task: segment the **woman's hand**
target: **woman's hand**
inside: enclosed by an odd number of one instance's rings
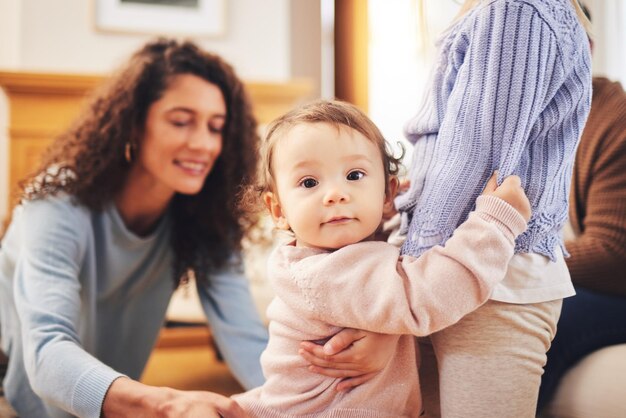
[[[183,391],[171,389],[167,389],[169,399],[163,402],[159,402],[155,417],[164,418],[182,417],[189,418],[244,418],[248,416],[242,408],[233,400],[227,397],[214,393],[202,391]]]
[[[202,391],[183,391],[162,387],[152,387],[123,377],[115,380],[109,389],[105,397],[102,408],[102,418],[126,417],[130,416],[138,418],[176,418],[180,417],[191,418],[247,418],[248,416],[235,401],[227,397],[214,393]]]
[[[337,391],[345,391],[362,384],[372,378],[386,366],[394,354],[399,336],[395,335],[380,334],[372,332],[352,329],[344,329],[335,335],[323,346],[307,341],[301,343],[299,354],[310,363],[309,370],[316,373],[335,378],[344,378],[337,386]]]

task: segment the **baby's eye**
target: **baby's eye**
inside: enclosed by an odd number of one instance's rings
[[[312,188],[318,185],[318,181],[312,178],[306,178],[300,182],[300,185],[306,188]]]
[[[360,179],[364,177],[365,173],[361,171],[355,170],[353,171],[352,171],[347,175],[347,179],[351,181],[355,181]]]

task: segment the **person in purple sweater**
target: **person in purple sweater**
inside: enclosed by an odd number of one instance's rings
[[[567,254],[559,233],[567,218],[570,181],[576,148],[590,108],[591,92],[591,61],[584,17],[577,2],[568,0],[469,0],[463,4],[460,14],[438,40],[438,57],[424,105],[405,127],[406,136],[414,144],[409,191],[397,198],[396,205],[401,214],[401,231],[406,237],[401,253],[417,257],[433,246],[444,244],[472,210],[485,182],[494,170],[499,170],[498,182],[510,175],[518,175],[532,205],[532,215],[527,231],[516,240],[516,251],[504,280],[496,286],[489,302],[454,325],[421,341],[423,355],[421,373],[426,416],[463,417],[533,417],[546,353],[554,336],[563,298],[574,295],[574,291],[564,258]]]

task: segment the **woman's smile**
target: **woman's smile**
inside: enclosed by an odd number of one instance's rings
[[[180,168],[186,173],[192,175],[202,175],[206,174],[207,170],[209,167],[209,162],[203,162],[188,160],[180,160],[176,159],[178,160],[174,160],[174,164]]]

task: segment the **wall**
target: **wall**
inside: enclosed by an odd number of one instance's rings
[[[21,0],[18,15],[19,23],[18,34],[19,50],[18,65],[20,69],[38,71],[104,73],[114,68],[143,43],[154,36],[149,34],[129,34],[102,32],[95,28],[95,0]],[[265,0],[260,8],[256,0],[224,0],[226,4],[226,34],[216,37],[195,39],[201,46],[220,54],[234,65],[242,77],[263,80],[285,80],[290,77],[289,24],[290,0]],[[17,0],[1,0],[11,3]],[[0,67],[4,67],[4,62],[0,62]]]
[[[583,0],[589,9],[592,19],[592,29],[594,41],[593,60],[593,75],[604,76],[621,82],[624,87],[626,84],[626,2],[622,0]]]
[[[291,61],[290,70],[292,77],[299,78],[307,78],[315,81],[312,95],[316,97],[321,97],[321,85],[323,81],[321,57],[323,32],[322,27],[321,0],[315,1],[306,0],[308,1],[293,1],[292,4],[289,22],[290,44],[290,51]]]

